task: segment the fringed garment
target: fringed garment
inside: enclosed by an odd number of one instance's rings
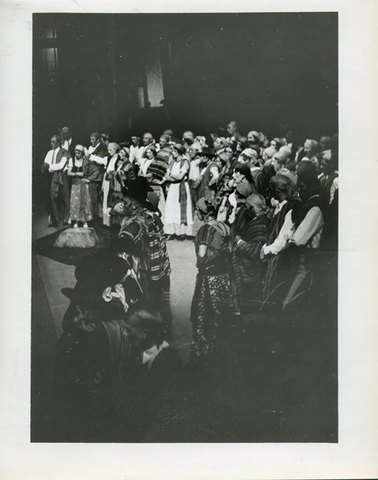
[[[219,341],[219,330],[221,326],[233,312],[232,292],[227,260],[229,253],[229,228],[221,222],[215,222],[201,227],[196,236],[195,243],[198,271],[191,310],[191,319],[193,331],[192,354],[197,357],[212,353],[218,349]],[[201,259],[198,255],[200,245],[207,245],[206,255]]]
[[[241,238],[239,242],[234,242],[232,253],[232,264],[239,306],[242,310],[247,309],[257,301],[261,301],[262,297],[262,282],[265,271],[265,264],[261,261],[260,256],[261,249],[265,242],[266,238],[269,221],[266,215],[262,214],[245,223],[238,234]]]

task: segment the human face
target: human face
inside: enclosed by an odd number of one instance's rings
[[[168,140],[164,137],[160,137],[159,142],[161,148],[163,148],[167,146],[168,144]]]
[[[132,144],[135,146],[137,146],[139,142],[139,137],[135,136],[132,136],[131,139]]]
[[[233,151],[230,147],[226,147],[225,152],[227,155],[229,159],[231,159],[233,155]]]
[[[240,183],[245,177],[245,176],[238,171],[234,171],[232,175],[233,178],[236,185]]]
[[[142,142],[143,140],[143,145],[145,146],[149,145],[152,141],[152,136],[149,134],[144,134],[143,137]]]
[[[69,140],[71,136],[70,131],[67,129],[66,129],[62,131],[62,136],[64,140]]]
[[[219,137],[218,137],[216,138],[215,139],[213,143],[214,147],[214,149],[217,149],[215,150],[222,148],[222,143]]]
[[[57,138],[57,136],[56,138],[55,136],[51,138],[51,146],[53,150],[57,149],[59,146],[59,142]]]
[[[302,181],[303,180],[298,179],[297,184],[297,190],[300,197],[302,201],[304,201],[310,198],[311,193],[309,188],[307,184]]]
[[[80,159],[84,156],[84,152],[83,152],[80,150],[75,150],[75,158],[79,160]]]
[[[235,122],[230,122],[227,127],[227,131],[230,136],[233,136],[235,134],[236,130],[236,126]]]
[[[249,160],[248,159],[244,154],[240,154],[238,158],[238,162],[241,163],[245,163]]]
[[[90,142],[91,146],[93,146],[94,147],[97,143],[98,141],[96,137],[95,136],[91,136],[90,138]]]
[[[114,210],[116,213],[129,217],[133,215],[135,208],[135,203],[131,198],[127,197],[125,197],[123,201],[114,206]]]
[[[256,140],[252,133],[253,132],[249,132],[247,136],[247,140],[251,142],[255,142]]]
[[[332,173],[332,165],[331,161],[327,160],[323,158],[321,161],[320,165],[319,170],[325,174],[328,175]]]
[[[272,166],[273,166],[276,172],[277,173],[281,168],[281,163],[277,160],[276,156],[273,156],[272,162]]]
[[[197,153],[196,149],[190,148],[189,149],[189,156],[191,160],[194,160],[196,158],[197,154]]]
[[[119,155],[122,160],[125,160],[127,156],[126,151],[123,149],[122,148],[119,152]]]
[[[154,158],[154,153],[151,149],[147,149],[146,151],[146,155],[147,159],[149,159],[150,160]]]
[[[173,146],[172,151],[172,155],[174,159],[177,159],[179,155],[179,151],[175,148]]]
[[[277,144],[275,140],[272,140],[270,143],[271,146],[275,148],[277,147]]]
[[[108,152],[110,156],[113,156],[116,152],[116,147],[112,145],[108,145]]]

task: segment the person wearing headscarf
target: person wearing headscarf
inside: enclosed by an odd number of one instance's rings
[[[232,175],[232,182],[229,184],[232,189],[231,193],[225,195],[219,208],[218,215],[224,215],[225,211],[227,216],[223,217],[231,225],[234,221],[237,214],[241,206],[249,195],[253,193],[257,193],[255,188],[250,169],[248,165],[239,163],[236,166]]]
[[[250,194],[245,201],[242,214],[243,218],[243,222],[239,222],[231,238],[232,261],[233,275],[236,287],[237,299],[237,303],[240,309],[241,313],[247,312],[254,303],[260,301],[262,296],[262,282],[265,270],[265,266],[260,257],[261,248],[265,241],[269,224],[269,220],[267,215],[268,211],[264,197],[259,194]]]
[[[234,310],[228,261],[229,253],[229,228],[225,223],[216,221],[216,212],[213,204],[202,197],[196,204],[197,214],[203,224],[197,233],[195,240],[195,247],[198,271],[191,309],[191,316],[193,340],[191,350],[191,354],[196,358],[216,352],[219,345],[219,332],[222,325]]]
[[[254,145],[259,146],[261,138],[261,134],[259,132],[255,131],[252,130],[247,133],[247,141]]]
[[[186,236],[192,236],[193,232],[193,215],[189,185],[187,180],[190,166],[189,160],[185,157],[185,148],[180,144],[177,143],[172,146],[172,153],[173,161],[169,166],[167,171],[166,180],[168,184],[168,189],[166,203],[164,225],[164,230],[167,235],[175,235],[182,238]]]
[[[82,145],[76,145],[74,152],[75,152],[75,157],[68,160],[68,170],[67,174],[72,180],[71,184],[70,207],[70,217],[74,228],[78,228],[78,222],[82,223],[84,228],[88,228],[88,222],[93,221],[93,212],[91,199],[89,191],[89,180],[84,175],[84,163],[89,161],[84,154],[85,150]]]
[[[191,131],[185,131],[182,136],[182,138],[183,144],[185,140],[189,140],[193,143],[195,138],[194,133]]]

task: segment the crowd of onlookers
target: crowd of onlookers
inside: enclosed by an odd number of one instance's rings
[[[49,225],[70,225],[73,232],[85,233],[86,229],[99,226],[97,216],[103,225],[113,230],[113,241],[107,251],[76,268],[77,286],[64,292],[72,300],[63,322],[65,332],[64,351],[71,348],[83,355],[79,347],[85,334],[91,337],[93,358],[89,363],[93,382],[101,382],[106,355],[109,367],[117,377],[131,358],[141,358],[149,366],[167,345],[171,325],[170,291],[171,267],[166,240],[193,238],[198,271],[191,309],[193,358],[201,358],[217,351],[220,330],[225,325],[266,306],[287,311],[300,303],[312,289],[317,251],[337,252],[338,212],[338,136],[309,139],[298,144],[293,132],[269,140],[262,132],[252,130],[244,137],[238,130],[236,122],[232,121],[227,127],[227,133],[204,136],[186,130],[179,140],[171,130],[165,130],[157,140],[149,132],[125,142],[114,142],[107,134],[91,133],[87,147],[74,141],[69,128],[65,127],[51,138],[51,147],[42,165],[42,171],[51,174],[49,198]]]

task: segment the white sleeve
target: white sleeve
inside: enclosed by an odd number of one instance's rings
[[[59,163],[55,163],[54,165],[50,165],[50,171],[58,171],[63,170],[67,163],[67,159],[68,160],[66,156],[62,156],[62,157]]]
[[[51,156],[49,155],[50,151],[49,153],[48,151],[46,155],[43,163],[45,163],[49,165],[50,167],[51,163]]]
[[[286,248],[288,244],[288,239],[291,237],[294,227],[292,220],[291,214],[291,210],[285,215],[285,220],[277,237],[271,245],[263,245],[263,251],[265,255],[270,254],[276,255]]]
[[[339,188],[339,181],[338,177],[336,177],[333,182],[330,191],[330,198],[329,203],[330,205],[333,201],[336,190]]]
[[[107,163],[107,157],[100,157],[96,155],[92,154],[91,154],[89,158],[90,160],[95,162],[106,167]]]
[[[210,171],[212,175],[212,180],[216,181],[219,177],[219,171],[217,167],[212,167],[210,170]]]

